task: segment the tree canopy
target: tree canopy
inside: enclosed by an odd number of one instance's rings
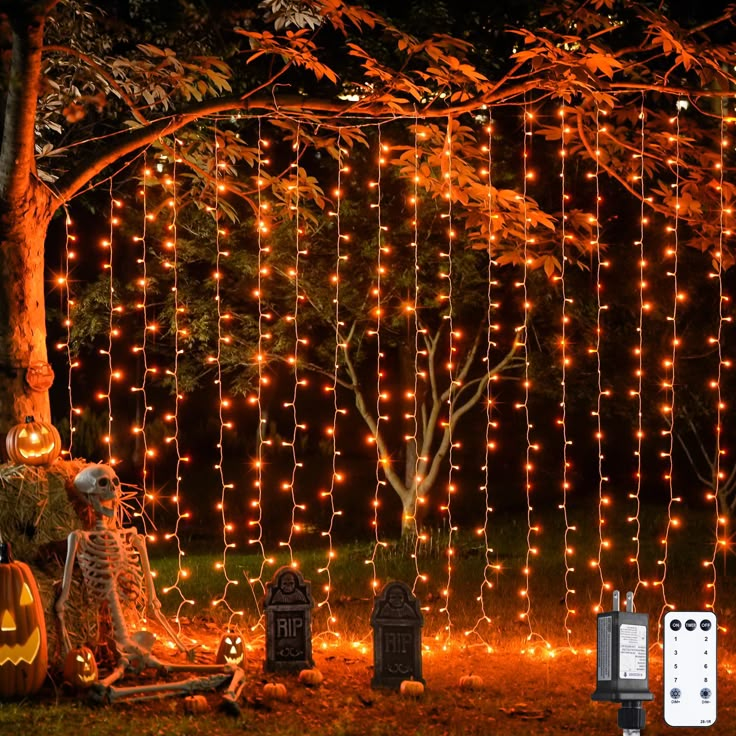
[[[385,194],[399,198],[413,191],[433,220],[424,233],[439,258],[448,237],[445,216],[451,213],[458,267],[452,278],[483,283],[487,264],[545,273],[555,282],[566,263],[589,268],[599,250],[613,249],[616,227],[602,228],[589,192],[567,207],[552,188],[532,180],[535,163],[557,178],[560,147],[572,178],[606,177],[612,196],[627,200],[623,216],[655,218],[666,225],[676,215],[678,244],[709,254],[718,274],[734,263],[730,219],[736,195],[731,147],[717,144],[734,114],[733,5],[711,15],[705,9],[614,0],[521,5],[433,4],[430,18],[425,4],[356,6],[337,0],[212,3],[205,9],[163,2],[0,1],[4,50],[2,145],[0,152],[0,224],[3,285],[0,320],[5,365],[0,380],[4,426],[26,415],[49,416],[48,393],[31,391],[24,380],[29,365],[47,362],[44,260],[44,243],[52,217],[101,185],[131,180],[146,189],[151,214],[162,212],[162,228],[179,227],[183,277],[186,263],[185,222],[190,226],[192,275],[202,262],[196,247],[197,233],[217,234],[227,219],[245,246],[227,266],[239,286],[258,278],[253,256],[262,255],[264,227],[287,243],[299,236],[315,242],[314,281],[328,274],[337,198],[332,189],[336,169],[350,153],[376,173],[380,168],[360,151],[375,151],[377,130],[392,131],[385,164]],[[249,362],[251,375],[260,373],[249,349],[264,321],[251,302],[241,317],[239,339],[222,353],[233,372]],[[371,310],[360,316],[358,308],[375,287],[375,275],[364,269],[342,296],[368,335]],[[206,354],[214,318],[211,299],[190,322],[191,344]],[[94,333],[93,310],[81,315],[78,327]],[[434,304],[434,315],[422,323],[442,326],[443,304]],[[162,168],[161,176],[142,173],[142,157]],[[283,270],[287,293],[289,267],[275,251],[272,265]],[[168,305],[168,325],[175,338],[178,309]],[[490,379],[490,365],[469,375],[480,384]],[[315,314],[327,291],[310,288]],[[393,283],[396,306],[411,283]],[[475,286],[455,292],[457,310]],[[514,336],[499,350],[498,361],[515,348]],[[377,230],[361,246],[382,247]],[[265,152],[263,138],[277,138],[271,155]],[[277,349],[278,332],[274,329],[273,357],[285,357]],[[200,211],[185,221],[187,206]],[[371,190],[352,195],[366,202]],[[315,352],[313,366],[325,367]],[[161,291],[172,286],[161,276]]]

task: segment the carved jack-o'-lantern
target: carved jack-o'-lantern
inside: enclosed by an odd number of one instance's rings
[[[13,561],[7,544],[0,543],[0,698],[8,699],[27,696],[39,690],[45,679],[47,670],[47,643],[43,607],[35,580],[29,567],[25,563]]]
[[[93,653],[91,649],[85,646],[70,649],[64,660],[63,673],[63,680],[76,690],[84,690],[89,688],[98,678],[98,667]]]
[[[60,454],[61,442],[57,429],[49,423],[35,420],[31,415],[24,422],[12,427],[6,436],[6,449],[9,460],[16,463],[35,466],[52,464]]]
[[[235,666],[243,666],[245,654],[244,648],[244,644],[241,636],[234,633],[228,632],[221,637],[216,654],[216,663],[221,664],[227,664]]]

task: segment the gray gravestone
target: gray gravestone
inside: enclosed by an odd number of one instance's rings
[[[305,581],[299,570],[286,566],[277,570],[272,581],[267,586],[264,610],[266,617],[266,657],[265,668],[266,672],[295,671],[313,667],[311,633],[311,610],[313,606],[310,581]]]
[[[402,681],[411,679],[424,683],[422,675],[421,640],[421,632],[424,621],[418,602],[408,585],[402,582],[397,581],[386,584],[376,599],[371,619],[371,624],[374,630],[373,638],[374,648],[374,673],[371,683],[372,688],[383,687],[398,689]]]

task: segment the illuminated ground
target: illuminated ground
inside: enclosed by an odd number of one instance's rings
[[[48,689],[36,700],[0,707],[0,730],[7,734],[21,734],[31,724],[48,736],[71,733],[99,735],[126,733],[138,736],[167,736],[177,734],[224,734],[354,736],[445,734],[457,736],[559,734],[578,733],[588,736],[621,733],[616,724],[616,706],[591,702],[590,695],[595,687],[595,654],[558,649],[552,656],[539,648],[534,654],[512,651],[487,653],[482,647],[440,649],[424,656],[423,664],[427,687],[423,697],[412,701],[392,692],[375,691],[370,688],[372,656],[354,647],[343,646],[315,652],[315,663],[325,676],[323,686],[309,690],[298,683],[295,675],[265,676],[262,667],[262,650],[251,651],[246,667],[248,680],[240,717],[234,719],[217,711],[220,701],[216,693],[206,696],[211,710],[202,715],[186,715],[182,698],[150,703],[118,704],[101,708],[87,706],[68,694]],[[720,653],[718,723],[710,730],[711,734],[736,734],[736,685],[731,674],[736,668],[736,656],[722,649]],[[671,729],[662,720],[661,659],[655,644],[650,665],[650,685],[656,699],[647,705],[647,734],[696,734],[696,729]],[[286,702],[269,702],[263,698],[264,683],[282,681],[289,691]],[[483,688],[472,693],[458,688],[459,677],[470,673],[482,676]]]

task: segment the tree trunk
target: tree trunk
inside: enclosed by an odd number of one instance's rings
[[[402,540],[414,535],[419,527],[415,518],[417,508],[415,491],[413,487],[409,486],[406,490],[406,494],[401,496],[402,506],[402,515],[401,536]]]
[[[27,368],[33,362],[47,362],[45,311],[44,242],[52,213],[51,201],[45,190],[37,185],[30,187],[26,195],[0,214],[0,276],[4,286],[0,293],[0,432],[7,432],[10,426],[31,415],[39,420],[50,421],[50,407],[48,391],[33,391],[25,381]]]

